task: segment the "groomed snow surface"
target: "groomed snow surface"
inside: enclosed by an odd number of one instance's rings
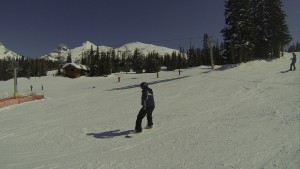
[[[19,91],[29,91],[32,84],[35,90],[44,86],[45,100],[30,102],[0,109],[0,169],[7,169],[137,169],[289,169],[299,169],[300,163],[300,125],[299,120],[300,106],[300,63],[296,63],[297,70],[288,72],[291,54],[286,54],[282,58],[270,61],[255,61],[244,64],[218,67],[215,71],[205,66],[183,70],[180,77],[177,71],[167,72],[163,71],[159,73],[159,78],[154,74],[117,74],[106,77],[82,77],[75,79],[51,76],[27,79],[23,78],[18,78],[18,85]],[[144,81],[148,82],[154,91],[156,102],[156,107],[153,113],[154,119],[154,128],[135,135],[131,138],[124,137],[134,128],[137,113],[140,108],[141,89],[137,86]],[[13,80],[0,82],[1,91],[13,91]],[[121,75],[121,83],[116,79]],[[296,53],[298,61],[300,53]],[[142,126],[146,125],[145,118]]]

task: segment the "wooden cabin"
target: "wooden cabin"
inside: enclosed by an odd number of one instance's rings
[[[77,78],[83,75],[86,75],[87,71],[87,70],[86,66],[79,64],[72,63],[68,63],[63,66],[64,74],[65,77],[73,78]]]

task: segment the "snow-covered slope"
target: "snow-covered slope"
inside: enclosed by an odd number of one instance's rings
[[[15,58],[20,57],[18,54],[8,49],[0,42],[0,59],[9,58],[9,57],[11,58]]]
[[[300,116],[300,62],[296,63],[297,70],[288,72],[291,54],[286,54],[283,58],[271,61],[255,61],[235,66],[218,67],[214,71],[207,67],[200,67],[184,70],[179,77],[178,71],[166,72],[160,72],[160,76],[156,79],[156,74],[119,74],[106,77],[84,77],[73,79],[52,76],[28,79],[24,78],[18,79],[19,92],[29,92],[31,84],[34,90],[39,91],[44,86],[45,99],[41,101],[30,102],[0,109],[0,168],[7,169],[35,168],[52,169],[155,169],[285,169],[299,169],[300,163]],[[137,113],[141,107],[140,102],[141,91],[138,85],[144,81],[149,82],[149,86],[153,89],[156,102],[156,107],[153,113],[154,119],[154,128],[129,138],[124,137],[134,128]],[[13,81],[0,81],[2,93],[13,91]],[[117,76],[121,76],[121,83],[117,82]],[[145,118],[142,126],[146,125]]]

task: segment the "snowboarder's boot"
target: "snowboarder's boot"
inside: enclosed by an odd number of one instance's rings
[[[142,130],[135,130],[134,134],[135,133],[142,133],[144,131]]]
[[[144,128],[147,129],[152,129],[153,125],[149,126],[151,125],[148,125]]]

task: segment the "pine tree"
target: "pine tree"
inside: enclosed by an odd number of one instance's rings
[[[155,52],[151,53],[148,53],[148,54],[145,60],[145,71],[148,73],[152,73],[159,72],[160,70],[159,58],[158,53],[154,53]]]
[[[3,60],[0,60],[0,80],[4,80],[5,81],[10,79],[13,78],[12,60],[9,57],[8,59],[4,58]]]
[[[96,76],[97,74],[97,60],[96,60],[92,44],[91,47],[91,48],[89,52],[89,56],[88,56],[90,59],[90,66],[89,64],[90,72],[90,76]]]
[[[112,67],[111,64],[112,66],[111,61],[110,52],[107,52],[105,57],[104,58],[104,65],[103,63],[104,69],[103,70],[104,76],[107,76],[111,74]]]
[[[184,49],[182,48],[180,48],[177,58],[177,64],[178,62],[177,69],[181,69],[188,68],[188,61],[186,57],[185,56]],[[196,54],[197,55],[197,62],[200,58],[198,56],[201,56]]]
[[[172,71],[178,68],[178,62],[177,53],[174,51],[171,56],[170,65],[170,70]]]
[[[105,62],[106,58],[105,60],[106,56],[106,53],[105,52],[101,52],[100,54],[100,58],[98,64],[98,74],[99,76],[103,76],[105,72]]]
[[[21,63],[22,65],[22,71],[18,73],[20,74],[18,75],[22,75],[22,77],[27,77],[28,79],[31,75],[30,59],[31,58],[26,58],[25,60],[25,57],[23,63]]]
[[[286,23],[285,18],[286,15],[283,10],[282,7],[283,6],[281,0],[265,0],[266,5],[267,17],[266,15],[267,25],[267,30],[270,37],[269,42],[271,46],[272,50],[272,54],[275,58],[279,58],[280,56],[280,51],[283,51],[283,47],[289,43],[292,39],[288,29],[288,27]]]
[[[209,65],[211,64],[210,61],[211,63],[210,59],[211,61],[210,57],[211,59],[210,52],[210,47],[208,34],[204,34],[203,41],[203,47],[201,55],[202,61],[203,64],[205,65]]]
[[[112,54],[111,58],[112,68],[112,73],[117,73],[121,71],[121,65],[120,67],[121,61],[120,59],[117,55],[116,57],[115,50],[112,50],[111,54]]]
[[[66,64],[67,63],[72,63],[72,61],[71,52],[68,53]]]
[[[135,49],[132,60],[132,68],[134,72],[139,73],[143,73],[144,65],[143,60],[143,56],[139,49]]]
[[[225,3],[225,17],[226,27],[222,31],[224,37],[225,45],[224,57],[229,57],[232,64],[233,63],[239,63],[244,62],[250,60],[253,56],[253,50],[254,44],[252,38],[254,34],[254,27],[253,18],[251,14],[250,0],[226,0]]]
[[[48,68],[45,60],[43,59],[38,59],[38,62],[39,66],[37,67],[39,67],[38,71],[38,75],[41,76],[46,76],[47,74],[47,70]]]
[[[169,72],[171,69],[171,56],[168,54],[166,54],[164,55],[163,66],[167,66],[166,67]]]
[[[251,3],[252,15],[254,18],[254,22],[256,26],[255,28],[254,41],[255,46],[254,49],[254,56],[257,58],[262,58],[260,59],[267,58],[270,51],[269,37],[267,29],[267,22],[266,18],[267,16],[265,2],[264,0],[252,0]]]
[[[132,60],[131,56],[127,56],[126,58],[126,54],[124,51],[122,54],[121,64],[120,62],[121,71],[123,71],[127,73],[128,72],[130,72]]]
[[[213,50],[214,62],[216,65],[220,65],[225,64],[225,61],[222,56],[220,51],[220,47],[218,42],[214,45]]]
[[[93,62],[95,69],[95,74],[96,76],[100,76],[100,66],[99,68],[100,63],[99,65],[100,59],[100,55],[99,48],[98,45],[94,56]]]
[[[88,63],[88,59],[86,53],[87,52],[82,52],[81,57],[81,64],[84,65],[90,65]]]
[[[197,66],[197,61],[196,48],[195,50],[194,45],[193,47],[191,44],[190,49],[188,49],[187,54],[189,65],[190,67],[194,67]]]

